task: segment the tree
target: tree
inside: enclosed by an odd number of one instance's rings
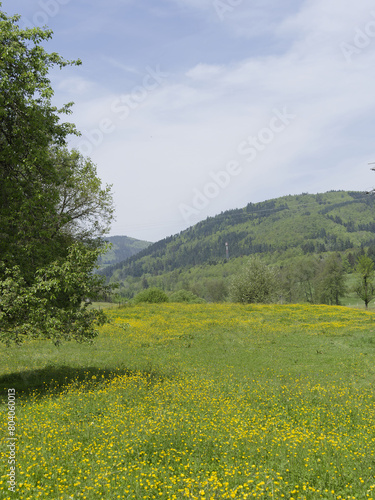
[[[360,299],[364,301],[366,310],[368,308],[368,304],[375,298],[375,291],[374,278],[375,274],[374,269],[374,263],[367,255],[363,255],[358,258],[358,261],[355,272],[356,272],[357,278],[354,290]]]
[[[0,10],[0,197],[0,216],[1,226],[0,249],[2,259],[10,264],[14,261],[21,245],[27,265],[34,254],[35,242],[45,235],[45,225],[49,223],[50,217],[55,215],[55,209],[59,196],[59,188],[64,182],[65,173],[60,171],[51,152],[52,146],[56,149],[64,144],[68,135],[76,132],[74,125],[60,122],[60,114],[66,114],[70,112],[71,103],[58,110],[51,103],[53,92],[47,76],[50,67],[56,65],[61,68],[68,65],[80,64],[80,61],[66,61],[55,53],[47,54],[40,44],[51,38],[52,32],[37,28],[22,30],[17,25],[20,16],[8,17]]]
[[[226,284],[223,279],[217,279],[213,278],[215,279],[206,280],[205,285],[206,292],[205,297],[208,301],[213,302],[223,302],[226,298],[228,294],[228,289]]]
[[[281,268],[279,274],[280,292],[284,300],[290,303],[303,302],[314,303],[316,302],[315,283],[317,274],[319,267],[319,260],[314,256],[304,256],[299,258],[295,258],[292,262],[288,263]]]
[[[111,186],[102,187],[101,181],[97,176],[96,167],[90,159],[84,157],[76,150],[69,151],[65,148],[57,150],[54,163],[64,175],[64,181],[59,187],[59,196],[57,206],[57,224],[53,227],[51,237],[60,232],[76,240],[85,241],[99,239],[109,231],[114,212]]]
[[[242,269],[241,273],[234,277],[230,285],[230,300],[234,302],[247,303],[271,303],[276,299],[278,291],[277,281],[275,271],[264,264],[259,258],[255,257],[255,258],[250,259],[246,266]]]
[[[57,342],[63,339],[91,339],[95,331],[94,322],[103,322],[103,315],[82,305],[82,299],[92,297],[104,287],[102,278],[94,277],[92,272],[104,244],[102,237],[108,230],[113,216],[113,204],[110,186],[102,187],[92,161],[84,158],[76,151],[69,151],[67,147],[68,134],[78,134],[74,125],[61,121],[61,115],[69,114],[72,102],[58,109],[52,105],[53,90],[47,74],[52,66],[62,68],[68,65],[79,65],[80,61],[66,61],[55,53],[48,54],[42,46],[53,35],[50,30],[36,28],[23,30],[18,26],[19,16],[8,17],[0,10],[0,292],[0,339],[20,342],[25,336],[52,338]]]
[[[306,256],[298,262],[295,268],[299,290],[305,301],[309,303],[316,303],[315,284],[315,280],[318,270],[319,264],[318,259],[314,256]]]
[[[316,289],[317,302],[333,305],[340,305],[340,298],[346,294],[347,290],[345,283],[345,270],[341,258],[339,254],[330,254],[322,263],[321,270],[316,279],[317,282]]]
[[[149,284],[147,279],[145,275],[142,280],[142,287],[143,289],[147,289],[149,288]]]
[[[101,182],[96,173],[96,168],[90,159],[85,158],[76,151],[69,151],[63,146],[49,153],[54,160],[53,165],[58,169],[61,180],[57,186],[52,182],[46,182],[43,190],[52,192],[56,189],[57,196],[55,202],[49,206],[46,202],[43,217],[34,212],[34,222],[28,228],[23,228],[22,214],[26,214],[26,219],[32,215],[25,211],[25,206],[21,214],[14,208],[12,215],[17,222],[15,231],[3,240],[2,259],[8,266],[17,265],[28,283],[32,280],[36,270],[48,263],[68,255],[69,246],[78,241],[85,243],[92,248],[102,246],[103,242],[102,238],[109,230],[114,210],[111,189],[110,185],[102,188]],[[34,197],[44,199],[44,193],[35,188]],[[34,201],[38,200],[30,200],[30,204]]]

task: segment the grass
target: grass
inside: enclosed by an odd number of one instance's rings
[[[108,309],[113,323],[104,326],[94,345],[65,344],[57,348],[47,342],[31,342],[22,346],[3,349],[0,355],[0,384],[3,396],[11,386],[17,390],[17,493],[8,495],[6,482],[8,470],[5,445],[0,448],[0,489],[3,498],[22,500],[42,498],[57,499],[231,499],[375,499],[375,313],[341,307],[293,305],[245,306],[229,304],[163,304]],[[1,429],[3,439],[7,437],[4,411]]]

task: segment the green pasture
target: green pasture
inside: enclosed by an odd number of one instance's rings
[[[112,321],[103,327],[93,344],[65,344],[57,348],[46,340],[2,349],[0,356],[0,382],[3,398],[0,461],[0,498],[21,500],[30,499],[208,499],[375,499],[375,314],[354,308],[304,305],[164,304],[115,307],[107,311]],[[8,491],[6,396],[8,388],[16,389],[17,485],[15,494]]]

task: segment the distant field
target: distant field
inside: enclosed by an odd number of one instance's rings
[[[203,499],[375,499],[375,313],[350,308],[325,306],[204,304],[200,305],[165,304],[108,309],[112,322],[104,327],[93,345],[66,344],[56,348],[48,342],[35,342],[2,350],[0,354],[0,382],[3,397],[8,388],[16,388],[17,438],[17,493],[8,495],[6,444],[0,448],[0,497],[20,500],[33,499]],[[6,443],[6,413],[2,411],[1,442]]]

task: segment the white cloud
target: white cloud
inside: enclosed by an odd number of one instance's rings
[[[60,80],[57,86],[58,90],[75,96],[79,96],[85,94],[93,88],[94,84],[89,81],[79,77],[73,77]]]
[[[239,207],[249,202],[303,191],[314,192],[332,189],[368,189],[374,183],[366,162],[375,159],[373,140],[369,133],[375,111],[375,95],[372,90],[375,73],[375,38],[369,38],[369,44],[354,55],[350,65],[341,50],[341,42],[352,43],[357,29],[363,29],[372,19],[370,1],[362,0],[357,2],[313,0],[291,10],[292,1],[285,13],[269,11],[276,2],[256,3],[254,9],[243,2],[228,21],[231,30],[242,37],[246,24],[252,28],[254,22],[260,33],[269,18],[274,29],[273,41],[268,49],[271,55],[248,57],[236,62],[210,64],[199,62],[169,76],[123,119],[111,109],[113,101],[120,96],[108,90],[97,97],[91,93],[77,104],[74,119],[80,129],[95,130],[103,118],[111,119],[114,128],[92,152],[91,156],[98,164],[100,175],[106,182],[114,182],[118,212],[113,232],[153,240],[178,231],[186,225],[178,208],[181,203],[192,204],[194,190],[202,190],[210,179],[210,172],[223,170],[229,161],[238,160],[243,171],[200,212],[199,219],[225,209]],[[249,136],[255,136],[270,123],[275,109],[285,108],[297,117],[263,149],[252,163],[238,154],[238,145]],[[181,5],[199,10],[212,8],[211,1],[173,0]],[[240,12],[247,15],[239,20]]]
[[[193,68],[188,70],[185,75],[195,80],[204,80],[211,79],[220,75],[222,71],[222,66],[203,64],[199,64]]]

